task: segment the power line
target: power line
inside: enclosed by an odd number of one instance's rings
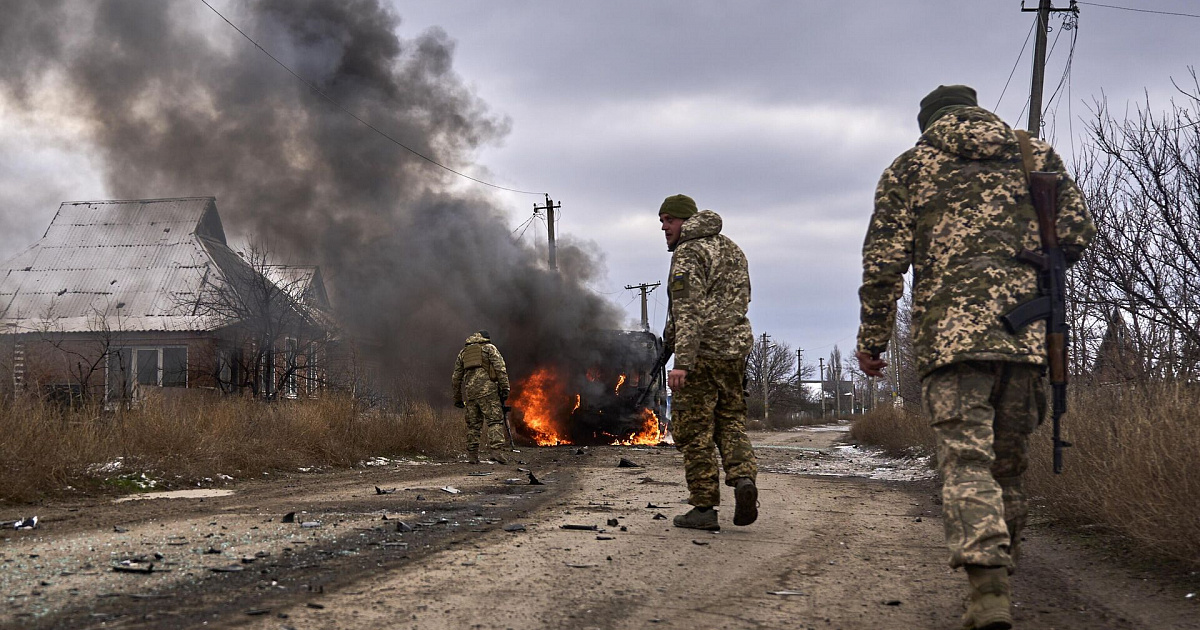
[[[1141,9],[1114,5],[1080,1],[1078,4],[1135,12],[1185,17],[1200,18],[1200,15],[1184,13],[1145,9]]]
[[[298,74],[259,44],[246,33],[213,7],[207,0],[199,0],[208,8],[273,61],[320,96],[345,113],[386,139],[416,156],[436,166],[461,177],[493,188],[521,194],[540,195],[545,193],[521,190],[498,185],[466,174],[441,163],[407,146],[383,131],[358,116],[332,98],[312,82]]]
[[[998,110],[1002,100],[1019,64],[1027,47],[1030,37],[1032,34],[1036,25],[1036,20],[1031,26],[1025,41],[1012,69],[995,107],[993,111]]]

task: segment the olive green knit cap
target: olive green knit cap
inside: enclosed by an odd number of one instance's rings
[[[688,196],[682,194],[678,194],[666,198],[660,207],[659,214],[666,214],[673,217],[686,220],[696,214],[698,210],[697,206],[694,200]]]
[[[920,104],[921,108],[917,118],[922,133],[935,121],[939,118],[943,109],[953,106],[978,106],[976,91],[967,85],[941,85],[922,99]]]

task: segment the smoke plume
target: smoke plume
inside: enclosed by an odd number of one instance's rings
[[[489,329],[517,375],[543,360],[586,359],[590,331],[617,326],[616,308],[584,288],[602,271],[599,256],[582,244],[562,243],[559,257],[562,274],[548,272],[534,249],[519,244],[483,188],[464,194],[452,175],[404,151],[329,104],[280,68],[200,3],[111,0],[69,2],[4,0],[0,2],[0,94],[22,112],[48,108],[78,124],[101,168],[113,199],[214,195],[228,234],[253,235],[286,263],[322,265],[342,325],[386,366],[388,375],[417,379],[427,392],[446,392],[454,355],[471,331]],[[453,69],[454,43],[442,29],[432,28],[408,40],[397,35],[401,19],[377,0],[252,0],[234,5],[215,5],[263,46],[342,105],[415,150],[461,171],[479,146],[500,140],[510,127],[467,88]]]

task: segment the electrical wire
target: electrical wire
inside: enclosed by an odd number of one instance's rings
[[[998,110],[1008,87],[1011,81],[1027,47],[1030,38],[1037,24],[1036,20],[1031,26],[1018,57],[1014,63],[1013,67],[1010,73],[996,105],[993,109],[993,111]]]
[[[466,174],[443,164],[407,146],[396,139],[355,114],[328,95],[315,84],[301,76],[273,55],[241,29],[217,10],[206,0],[199,0],[203,4],[278,65],[317,94],[346,114],[384,138],[425,161],[454,174],[477,183],[498,189],[521,194],[536,195],[542,195],[547,193],[521,190],[498,185]]]
[[[1156,10],[1142,9],[1113,5],[1090,2],[1079,1],[1077,4],[1135,12],[1173,16],[1200,18],[1200,15],[1194,14]]]

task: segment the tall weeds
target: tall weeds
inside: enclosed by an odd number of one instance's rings
[[[220,474],[247,476],[305,466],[350,467],[370,457],[409,454],[447,455],[463,449],[465,427],[459,415],[439,411],[421,403],[409,403],[394,411],[362,410],[351,398],[343,396],[266,404],[252,399],[199,396],[174,399],[153,397],[133,409],[110,412],[97,407],[69,410],[39,400],[19,399],[0,408],[0,478],[0,500],[27,501],[60,492],[67,486],[85,486],[110,480],[122,472],[144,472],[170,486]],[[103,465],[120,461],[106,470]]]
[[[1035,500],[1039,514],[1078,525],[1100,525],[1124,536],[1151,553],[1200,566],[1200,406],[1200,389],[1183,384],[1142,384],[1086,388],[1073,392],[1064,425],[1066,436],[1075,446],[1067,450],[1065,472],[1059,476],[1052,473],[1049,422],[1040,427],[1031,438],[1030,452],[1031,462],[1026,478],[1026,487]],[[933,434],[924,416],[895,409],[880,409],[857,420],[850,431],[853,438],[899,455],[914,447],[933,453]]]

